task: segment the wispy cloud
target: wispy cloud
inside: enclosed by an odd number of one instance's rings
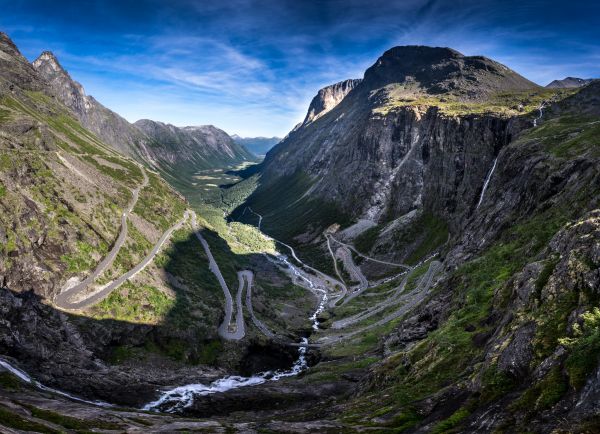
[[[311,98],[320,87],[343,79],[360,77],[382,52],[394,45],[419,44],[450,46],[470,55],[481,54],[494,58],[541,84],[568,75],[600,76],[600,32],[590,18],[600,13],[600,7],[592,2],[572,0],[566,9],[563,2],[535,0],[478,1],[464,0],[330,0],[311,2],[288,0],[229,0],[225,2],[134,0],[78,2],[74,0],[58,2],[11,0],[0,0],[0,6],[11,12],[0,15],[0,27],[9,31],[26,55],[32,58],[45,49],[52,49],[76,79],[101,101],[132,120],[146,116],[180,125],[210,123],[243,135],[283,135],[302,117]]]

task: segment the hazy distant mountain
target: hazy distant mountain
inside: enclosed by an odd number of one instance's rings
[[[575,88],[583,86],[593,81],[595,79],[584,79],[573,77],[566,77],[565,79],[559,80],[555,80],[550,83],[545,87],[549,88]]]
[[[275,145],[281,141],[281,138],[277,137],[241,137],[235,134],[230,137],[235,141],[235,142],[243,146],[255,155],[258,156],[264,155]]]
[[[155,149],[155,153],[159,160],[163,161],[162,168],[173,172],[185,169],[186,173],[213,167],[219,167],[254,159],[253,155],[241,145],[236,143],[226,132],[211,125],[199,126],[177,127],[173,125],[151,120],[143,119],[135,122],[134,125],[142,131],[155,142],[161,144],[160,148]]]

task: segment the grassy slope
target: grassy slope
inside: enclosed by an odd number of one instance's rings
[[[111,246],[119,231],[121,214],[131,198],[130,190],[142,182],[141,169],[131,160],[122,157],[77,123],[65,108],[44,94],[37,92],[23,92],[0,99],[0,129],[10,137],[0,144],[0,206],[4,211],[0,215],[0,238],[0,249],[4,253],[0,262],[0,274],[8,274],[29,258],[41,258],[46,278],[53,281],[59,275],[59,285],[73,275],[84,275],[95,266]],[[203,356],[204,341],[213,339],[221,306],[219,286],[208,268],[200,245],[191,231],[191,227],[187,226],[175,234],[172,241],[150,266],[85,314],[96,319],[113,319],[129,322],[160,325],[164,333],[158,346],[180,359],[195,361],[215,358]],[[148,238],[149,230],[156,237],[182,217],[187,204],[156,174],[148,170],[149,185],[141,191],[134,213],[138,215],[146,229],[142,231],[129,220],[129,238],[111,268],[99,279],[99,283],[105,282],[131,268],[148,253],[155,241]],[[80,172],[91,179],[91,183],[71,174],[64,175],[72,169],[64,166],[61,157],[73,162]],[[28,208],[26,197],[35,201],[40,215],[35,218],[23,218]],[[35,240],[40,237],[45,241],[39,250],[49,248],[60,253],[35,254]],[[20,134],[16,126],[30,123],[33,127],[25,134]],[[178,345],[190,348],[190,353],[182,354],[172,349]],[[164,270],[180,280],[177,286],[168,280]],[[79,321],[85,323],[85,316]]]

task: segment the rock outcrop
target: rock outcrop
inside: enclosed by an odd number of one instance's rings
[[[306,125],[329,112],[343,100],[349,92],[357,86],[362,81],[359,79],[348,79],[320,89],[309,105],[308,112],[302,125]]]

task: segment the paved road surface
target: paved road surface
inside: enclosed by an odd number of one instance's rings
[[[245,334],[244,328],[236,327],[236,330],[231,331],[231,322],[233,314],[233,300],[230,291],[216,262],[213,256],[209,246],[198,227],[195,213],[192,213],[192,226],[198,239],[202,245],[209,261],[209,269],[216,277],[222,289],[225,299],[225,316],[223,321],[218,330],[219,335],[225,339],[230,340],[238,340],[243,338]]]
[[[439,261],[432,261],[428,270],[414,290],[407,294],[406,301],[400,308],[384,317],[380,320],[366,326],[345,334],[334,336],[325,336],[317,341],[324,345],[330,345],[338,342],[347,339],[376,327],[381,326],[404,315],[424,301],[429,292],[431,286],[435,275],[441,269],[442,265]]]
[[[144,169],[142,167],[142,173],[144,178],[143,183],[132,191],[132,198],[127,208],[121,218],[121,230],[113,247],[106,257],[102,260],[91,274],[81,282],[69,288],[65,286],[60,293],[55,297],[54,302],[58,307],[68,309],[75,309],[79,307],[72,307],[68,300],[87,289],[87,287],[93,283],[97,277],[101,274],[111,265],[125,241],[127,237],[127,219],[138,201],[139,193],[149,182],[148,178]]]
[[[165,232],[144,259],[133,268],[108,284],[99,291],[82,300],[75,302],[68,301],[74,296],[86,288],[78,285],[78,291],[72,292],[73,288],[66,292],[59,294],[54,301],[55,305],[63,309],[82,309],[93,305],[104,299],[114,290],[133,277],[151,263],[164,244],[171,236],[174,231],[180,228],[186,222],[190,215],[190,211],[186,211],[183,218]]]

